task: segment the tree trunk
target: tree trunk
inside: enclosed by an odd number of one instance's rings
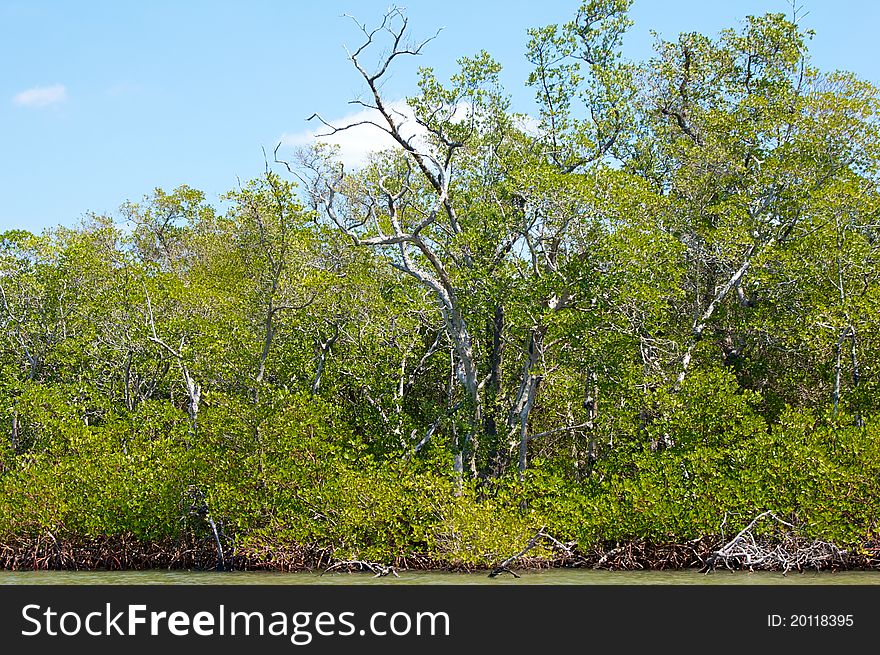
[[[598,413],[598,377],[595,371],[589,370],[587,376],[587,380],[583,405],[587,413],[587,429],[591,430],[588,442],[587,459],[587,476],[592,473],[593,466],[597,458],[597,450],[595,434],[594,433],[595,423]]]
[[[315,377],[311,389],[312,394],[318,393],[326,363],[330,350],[340,335],[339,324],[334,325],[335,330],[334,334],[323,342],[318,345],[320,349]]]
[[[721,288],[717,290],[703,313],[695,319],[692,329],[692,333],[684,354],[680,361],[680,369],[673,390],[678,392],[687,375],[695,348],[701,339],[710,319],[719,305],[732,290],[740,285],[744,276],[750,267],[752,258],[756,251],[758,245],[753,243],[744,252],[741,265]]]
[[[527,349],[527,357],[523,367],[522,377],[518,393],[510,414],[508,422],[512,429],[519,428],[519,438],[520,442],[519,451],[518,474],[520,481],[524,480],[524,475],[527,464],[528,436],[528,422],[530,413],[534,405],[543,376],[534,374],[536,369],[543,356],[544,350],[544,336],[546,332],[546,326],[536,326],[530,331]]]
[[[857,354],[857,342],[855,329],[851,325],[850,330],[851,354],[852,377],[853,391],[855,392],[860,384],[861,376]],[[864,427],[864,422],[861,416],[860,410],[857,405],[855,412],[855,425],[858,427]]]
[[[498,303],[495,308],[493,317],[488,321],[488,327],[492,337],[492,347],[489,360],[489,375],[486,386],[484,430],[484,436],[488,443],[489,453],[487,465],[488,472],[493,475],[500,475],[504,469],[505,450],[499,442],[497,422],[498,404],[498,397],[501,386],[503,355],[503,334],[505,319],[504,308],[502,304]]]
[[[197,420],[200,403],[201,393],[201,387],[194,379],[189,372],[187,368],[181,361],[180,364],[186,386],[188,398],[188,404],[187,409],[191,424],[191,436],[195,438],[197,430]]]

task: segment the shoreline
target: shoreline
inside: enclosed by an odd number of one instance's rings
[[[842,552],[841,556],[787,567],[754,565],[746,567],[734,561],[730,567],[712,560],[722,541],[706,537],[683,543],[650,543],[642,540],[594,547],[582,552],[576,548],[553,556],[514,556],[508,563],[503,556],[493,563],[476,564],[424,555],[399,556],[381,563],[335,557],[332,549],[305,545],[235,551],[225,556],[222,568],[215,545],[196,542],[140,542],[122,537],[85,540],[78,543],[60,542],[50,534],[38,537],[0,543],[0,571],[137,571],[144,570],[256,571],[285,573],[326,571],[330,569],[340,572],[369,572],[382,576],[398,571],[490,573],[495,574],[567,568],[589,568],[608,571],[667,570],[725,570],[806,572],[811,571],[859,571],[880,570],[880,545],[874,543]],[[778,548],[778,544],[767,542],[764,546]]]

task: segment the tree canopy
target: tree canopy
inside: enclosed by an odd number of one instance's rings
[[[250,553],[294,543],[370,557],[418,553],[473,563],[539,522],[584,543],[637,538],[678,540],[716,532],[729,512],[743,518],[768,508],[795,517],[815,534],[848,543],[868,540],[876,528],[880,379],[880,140],[877,89],[848,73],[817,70],[808,58],[811,33],[782,13],[751,17],[714,37],[693,33],[658,42],[651,60],[630,63],[620,55],[629,1],[591,0],[576,8],[571,22],[530,29],[526,49],[539,115],[516,115],[499,80],[500,64],[484,51],[463,59],[448,82],[422,67],[405,111],[382,93],[382,83],[401,58],[427,55],[431,40],[413,40],[404,11],[393,8],[350,49],[350,61],[366,92],[356,100],[396,145],[350,171],[325,144],[303,149],[230,192],[223,212],[207,204],[202,193],[185,185],[121,206],[126,225],[94,214],[75,229],[0,234],[0,423],[0,541],[49,530],[82,539],[129,533],[144,541],[180,535],[181,499],[197,487],[228,536]],[[354,128],[322,120],[330,135]]]

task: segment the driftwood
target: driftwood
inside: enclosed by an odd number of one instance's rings
[[[705,574],[711,572],[721,564],[730,570],[738,569],[757,570],[781,570],[784,574],[791,570],[820,569],[836,566],[846,567],[848,552],[831,543],[819,540],[808,540],[798,536],[796,526],[781,519],[770,511],[765,511],[756,517],[734,537],[720,548],[709,555],[702,570]],[[771,543],[756,540],[752,530],[762,520],[769,517],[788,530],[782,532],[781,538]]]
[[[571,556],[573,555],[571,548],[573,544],[564,544],[557,539],[545,532],[546,526],[542,526],[529,540],[523,549],[507,558],[495,567],[487,576],[493,578],[503,573],[508,573],[517,578],[521,577],[509,568],[510,565],[536,547],[541,539],[549,541],[552,547],[563,551],[566,555]]]
[[[394,567],[372,562],[356,560],[346,560],[337,562],[326,568],[321,575],[332,571],[344,569],[348,573],[356,571],[369,571],[373,573],[376,578],[391,575],[399,577]]]

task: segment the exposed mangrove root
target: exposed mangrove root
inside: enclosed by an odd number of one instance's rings
[[[592,569],[600,569],[609,559],[614,557],[620,554],[624,550],[625,546],[620,546],[606,552],[593,566]]]
[[[643,540],[635,540],[624,543],[605,544],[604,549],[598,548],[580,555],[577,566],[588,566],[594,569],[631,571],[636,570],[678,570],[703,567],[705,557],[708,553],[702,538],[682,543],[653,543]]]
[[[111,570],[178,569],[203,570],[216,568],[216,554],[212,545],[200,539],[189,538],[148,543],[142,543],[126,535],[78,542],[72,542],[49,532],[29,538],[19,538],[14,541],[0,544],[0,569],[11,570]]]
[[[734,537],[720,548],[709,555],[702,570],[706,574],[721,565],[730,570],[772,570],[787,573],[792,570],[802,571],[808,569],[845,568],[848,560],[848,552],[831,543],[819,540],[809,540],[799,536],[794,525],[781,519],[770,511],[765,511],[756,517]],[[780,533],[780,537],[770,542],[758,541],[752,531],[758,523],[768,517],[784,528]]]
[[[392,575],[399,577],[394,567],[372,562],[356,560],[346,560],[337,562],[326,568],[321,574],[344,569],[346,572],[365,571],[369,571],[375,574],[373,577],[384,577],[388,575]]]
[[[551,548],[559,550],[566,556],[573,557],[574,555],[572,549],[575,543],[565,544],[545,532],[546,526],[542,526],[529,540],[523,549],[507,558],[490,571],[488,577],[493,578],[503,573],[508,573],[517,578],[521,577],[510,569],[510,565],[521,558],[538,545],[542,539],[549,542]]]
[[[409,553],[392,558],[385,564],[356,560],[339,561],[331,544],[295,544],[224,542],[225,570],[286,572],[329,571],[370,572],[381,577],[403,571],[423,571],[490,572],[495,576],[505,573],[516,576],[515,571],[572,567],[622,571],[697,569],[705,572],[719,568],[754,570],[880,570],[880,541],[865,542],[846,550],[825,542],[798,538],[791,528],[780,522],[786,533],[754,534],[758,521],[774,518],[769,514],[758,518],[732,539],[724,536],[706,536],[684,543],[657,543],[644,540],[605,543],[581,550],[572,543],[565,543],[550,536],[543,528],[535,533],[517,553],[494,566],[456,559],[451,552],[445,555]],[[216,570],[218,555],[215,540],[203,527],[199,530],[184,532],[178,537],[145,542],[130,535],[117,535],[94,538],[76,537],[59,528],[0,541],[0,570],[145,570],[149,569]]]

